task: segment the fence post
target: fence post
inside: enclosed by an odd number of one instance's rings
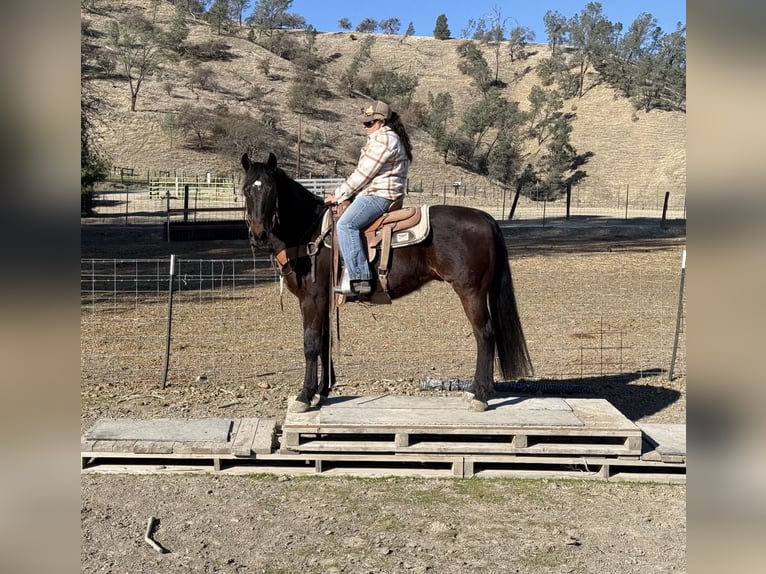
[[[666,215],[668,207],[669,199],[670,192],[668,190],[665,194],[664,203],[662,212],[661,223],[661,228],[665,228],[666,227],[665,222],[666,224]]]
[[[166,388],[166,385],[169,368],[170,345],[171,339],[172,314],[173,292],[173,287],[175,271],[175,255],[171,253],[170,260],[169,287],[168,300],[168,318],[167,325],[166,344],[164,368],[162,384],[162,389]]]
[[[189,197],[189,184],[184,185],[184,195],[183,216],[183,220],[185,223],[188,221]]]
[[[168,244],[171,240],[170,235],[170,190],[166,186],[166,232]]]
[[[520,194],[521,189],[521,185],[517,185],[516,191],[514,197],[512,204],[510,213],[508,217],[508,220],[512,220],[515,212]]]
[[[673,377],[674,366],[676,359],[678,344],[681,320],[683,309],[683,298],[685,278],[686,250],[684,249],[682,257],[681,271],[679,293],[674,341],[670,365],[668,372],[668,381],[672,381]]]

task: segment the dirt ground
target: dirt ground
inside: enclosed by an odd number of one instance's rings
[[[540,572],[549,573],[630,572],[686,572],[686,485],[596,482],[567,480],[437,479],[176,475],[85,475],[81,479],[82,572],[371,572]],[[505,231],[514,252],[528,259],[556,254],[605,253],[617,249],[635,253],[639,265],[647,252],[661,253],[685,243],[685,225],[675,224],[664,230],[642,222],[602,224],[584,221],[565,226],[519,227]],[[83,430],[102,416],[169,417],[220,416],[220,396],[177,390],[157,401],[139,388],[111,388],[85,366],[81,385]],[[158,228],[82,226],[82,258],[193,256],[197,258],[234,258],[251,256],[245,241],[163,242]],[[658,377],[643,380],[640,385],[605,384],[598,392],[631,419],[683,423],[686,416],[686,379],[668,382]],[[242,412],[227,412],[227,416],[283,416],[287,397],[296,391],[290,385],[272,385],[267,389],[255,387],[243,399]],[[352,386],[338,389],[339,394],[381,393],[380,377],[365,376],[362,364]],[[142,540],[150,516],[160,519],[155,538],[170,551],[161,555]],[[387,392],[405,392],[396,376],[384,382]],[[135,400],[118,399],[132,394],[141,395]]]

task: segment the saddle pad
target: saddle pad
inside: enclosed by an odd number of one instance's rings
[[[428,235],[430,231],[430,218],[429,214],[430,208],[429,204],[420,206],[421,214],[421,218],[419,224],[411,228],[395,232],[392,236],[392,247],[401,247],[414,244],[424,240]],[[325,234],[332,225],[332,212],[328,209],[324,215],[321,227],[321,233]],[[332,235],[329,233],[325,235],[324,243],[326,247],[332,247]]]

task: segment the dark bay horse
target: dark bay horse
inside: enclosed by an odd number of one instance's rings
[[[496,221],[488,213],[468,207],[437,205],[430,208],[431,234],[424,242],[393,250],[388,279],[389,296],[393,299],[409,294],[433,280],[447,281],[457,294],[473,330],[477,345],[477,358],[471,393],[470,409],[480,411],[487,409],[487,399],[493,395],[493,372],[496,350],[499,365],[504,377],[509,380],[530,374],[532,368],[517,308],[504,238]],[[246,217],[251,244],[267,241],[278,263],[288,289],[298,298],[303,322],[305,366],[304,385],[292,407],[299,413],[321,403],[336,380],[330,351],[332,250],[323,246],[320,239],[322,217],[326,208],[323,201],[291,178],[277,166],[277,158],[271,152],[266,163],[253,162],[246,153],[241,159],[245,174],[242,189],[246,204]],[[321,357],[321,380],[317,378],[318,361]]]

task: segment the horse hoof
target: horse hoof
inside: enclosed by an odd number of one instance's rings
[[[289,411],[293,413],[303,413],[308,411],[311,405],[296,400],[290,405]]]
[[[470,411],[480,412],[484,412],[487,408],[487,402],[475,399],[471,399],[469,405]]]
[[[315,395],[311,400],[311,404],[310,402],[311,407],[318,407],[321,405],[323,398],[321,395]]]

